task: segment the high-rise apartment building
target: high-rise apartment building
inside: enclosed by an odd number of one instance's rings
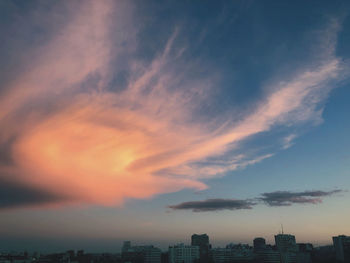
[[[350,236],[340,235],[339,236],[333,237],[333,243],[335,250],[336,254],[336,258],[338,262],[344,262],[349,263],[350,261]]]
[[[276,246],[281,255],[281,263],[296,263],[297,261],[297,254],[298,248],[296,244],[295,236],[287,234],[277,234],[279,235],[275,235],[275,240]]]
[[[209,261],[209,252],[210,248],[209,237],[207,234],[193,234],[191,237],[191,245],[194,246],[198,246],[199,248],[200,258],[200,262],[204,263]]]

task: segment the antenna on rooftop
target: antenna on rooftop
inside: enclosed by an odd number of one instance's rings
[[[284,234],[283,225],[282,223],[281,226],[282,234]]]

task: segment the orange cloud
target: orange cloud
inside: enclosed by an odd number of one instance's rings
[[[42,188],[81,200],[88,202],[107,204],[120,203],[125,197],[144,198],[160,193],[171,191],[177,191],[185,187],[201,189],[205,188],[204,184],[190,179],[156,176],[152,174],[157,167],[140,170],[136,172],[129,168],[133,162],[171,147],[169,142],[163,138],[158,138],[153,134],[149,134],[137,128],[139,124],[146,128],[153,125],[152,120],[142,120],[131,112],[123,112],[119,110],[105,109],[99,105],[91,104],[85,108],[71,109],[53,116],[36,126],[21,137],[14,146],[14,153],[16,164],[24,171],[30,171],[27,177],[21,178],[29,184],[33,184]],[[178,136],[167,135],[175,142],[183,143]],[[114,127],[114,124],[121,125],[126,121],[131,121],[131,126]],[[109,123],[105,122],[107,118]]]
[[[127,30],[132,35],[133,28],[126,28],[125,22],[113,25],[111,18],[117,11],[123,17],[131,12],[127,7],[111,1],[92,1],[88,4],[84,4],[63,30],[43,48],[42,54],[32,66],[32,70],[20,76],[0,98],[0,122],[3,129],[0,134],[1,144],[15,137],[11,147],[13,164],[0,167],[0,172],[10,174],[12,179],[66,198],[62,202],[113,205],[122,203],[125,198],[148,198],[157,194],[178,191],[184,188],[205,189],[206,185],[201,180],[260,161],[273,155],[267,154],[248,159],[243,154],[233,157],[229,161],[199,166],[194,163],[208,158],[222,155],[237,147],[238,143],[259,133],[268,131],[275,125],[289,125],[293,122],[311,120],[319,116],[316,107],[323,97],[318,94],[329,92],[328,81],[336,77],[340,68],[338,60],[333,57],[323,62],[319,67],[303,72],[287,83],[279,85],[252,111],[235,124],[197,121],[193,117],[195,107],[206,102],[211,88],[215,87],[215,80],[210,77],[200,80],[189,79],[184,72],[179,72],[170,65],[176,62],[182,51],[174,55],[170,52],[177,33],[173,34],[162,53],[148,66],[134,61],[127,88],[117,92],[111,92],[106,88],[113,70],[109,62],[127,47],[113,46],[109,33],[111,29]],[[99,81],[89,82],[89,76],[98,73]]]

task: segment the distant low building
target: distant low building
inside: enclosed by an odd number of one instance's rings
[[[269,245],[264,248],[265,249],[260,249],[256,251],[255,252],[255,256],[256,262],[261,263],[281,263],[281,255],[279,251],[276,248]]]
[[[131,241],[124,241],[123,244],[122,249],[122,253],[125,252],[127,252],[131,247]]]
[[[212,249],[212,255],[214,263],[218,263],[237,262],[248,262],[253,260],[254,258],[253,249],[252,247],[248,245],[238,244],[230,244],[223,248],[216,248]]]
[[[151,245],[145,246],[131,246],[131,242],[129,241],[125,241],[122,248],[122,252],[121,256],[123,262],[139,263],[161,263],[161,250]]]
[[[313,245],[309,243],[298,243],[297,245],[298,249],[297,256],[297,263],[311,263],[312,261],[312,259]]]
[[[336,262],[335,250],[333,245],[325,245],[327,246],[322,246],[314,248],[312,254],[312,262],[315,263],[332,263]]]
[[[168,249],[169,257],[169,263],[189,263],[198,262],[198,261],[200,257],[200,253],[199,246],[188,246],[181,243],[173,246],[169,246],[169,251]]]

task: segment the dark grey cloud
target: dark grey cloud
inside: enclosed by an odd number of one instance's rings
[[[49,204],[58,202],[62,201],[66,198],[50,193],[44,190],[25,185],[10,181],[0,177],[0,209],[6,209],[22,207],[31,206],[35,206]]]
[[[293,204],[314,204],[321,203],[323,197],[329,196],[343,191],[341,190],[335,190],[331,191],[308,191],[298,192],[282,191],[278,191],[266,193],[263,193],[261,198],[258,198],[265,203],[270,206],[289,206]]]
[[[213,211],[222,210],[233,210],[248,209],[252,209],[252,208],[256,203],[250,200],[225,199],[206,199],[208,200],[200,201],[196,201],[184,202],[177,205],[173,205],[168,207],[175,210],[191,210],[195,212]]]
[[[220,210],[230,210],[251,209],[261,201],[269,206],[290,206],[294,204],[317,204],[322,202],[322,198],[325,197],[330,196],[337,193],[344,192],[344,190],[334,190],[330,191],[306,191],[300,192],[282,191],[278,191],[260,194],[262,196],[254,199],[246,199],[242,200],[232,199],[209,199],[202,201],[193,201],[185,202],[175,205],[167,206],[174,210],[191,210],[194,212],[217,211]]]

